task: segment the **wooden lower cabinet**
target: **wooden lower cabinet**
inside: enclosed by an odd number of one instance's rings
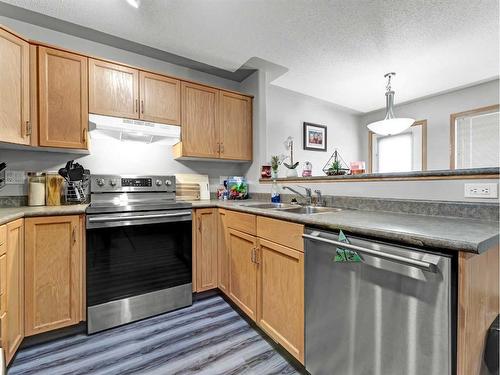
[[[229,296],[236,305],[253,320],[256,321],[257,315],[257,264],[254,259],[257,243],[256,237],[230,228],[228,237],[229,247]]]
[[[196,291],[199,292],[217,288],[217,246],[218,214],[216,208],[208,208],[206,209],[196,209],[195,214],[194,227],[196,228],[194,242],[196,258]]]
[[[270,336],[285,348],[303,364],[304,358],[304,254],[299,251],[259,238],[257,249],[258,274],[257,283],[257,324]]]
[[[218,225],[217,229],[218,237],[217,256],[218,270],[217,274],[218,278],[218,287],[221,291],[227,295],[229,292],[229,258],[228,237],[227,218],[226,211],[222,209],[218,209]]]
[[[6,306],[5,311],[1,317],[1,344],[5,352],[6,362],[9,363],[15,354],[24,337],[24,243],[24,219],[19,219],[6,224],[6,276],[5,280],[6,286]]]
[[[25,292],[25,335],[28,336],[73,325],[82,320],[82,302],[83,280],[82,264],[83,260],[82,233],[82,225],[79,215],[69,216],[39,217],[26,219],[25,265],[26,273],[24,282]]]

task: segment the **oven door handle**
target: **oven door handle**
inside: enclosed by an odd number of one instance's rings
[[[165,218],[186,216],[190,216],[192,212],[188,211],[184,211],[180,212],[170,213],[154,214],[142,215],[120,216],[102,216],[88,217],[88,223],[99,223],[119,221],[141,220],[144,219],[154,219],[159,218],[157,219]]]

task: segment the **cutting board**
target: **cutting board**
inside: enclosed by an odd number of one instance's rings
[[[179,200],[185,201],[200,200],[200,185],[197,183],[176,183],[176,199]]]
[[[200,188],[200,200],[209,200],[210,198],[209,180],[208,175],[194,174],[176,174],[176,184],[198,184]]]

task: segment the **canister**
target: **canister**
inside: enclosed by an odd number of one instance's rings
[[[28,206],[45,206],[46,188],[46,174],[42,172],[28,172]]]

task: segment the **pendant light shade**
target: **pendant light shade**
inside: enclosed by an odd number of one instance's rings
[[[415,120],[411,118],[399,118],[395,117],[393,110],[394,100],[394,96],[395,92],[391,88],[391,78],[397,73],[387,73],[384,77],[388,78],[388,82],[386,88],[386,114],[384,119],[379,121],[374,122],[367,125],[368,129],[377,134],[382,135],[392,135],[400,133],[412,126]]]

